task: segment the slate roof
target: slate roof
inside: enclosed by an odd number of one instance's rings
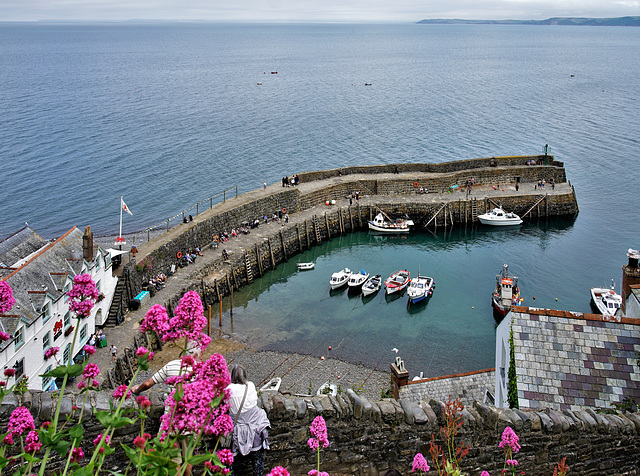
[[[640,374],[637,362],[640,345],[640,320],[628,318],[607,318],[600,315],[538,309],[513,306],[513,337],[515,353],[518,393],[521,407],[531,408],[546,407],[562,410],[574,410],[585,406],[609,408],[611,402],[621,402],[626,396],[640,401]]]
[[[16,303],[12,309],[5,315],[0,317],[0,321],[6,332],[13,334],[18,327],[21,321],[29,325],[40,315],[42,305],[48,295],[54,301],[62,297],[64,284],[68,275],[73,276],[76,269],[81,270],[82,266],[78,261],[82,262],[82,232],[75,227],[61,237],[50,243],[28,259],[24,264],[6,276],[5,280],[11,285]],[[26,248],[19,243],[18,247]],[[32,241],[30,237],[27,241]]]
[[[9,267],[14,266],[17,262],[35,252],[48,243],[42,238],[26,225],[22,229],[1,241],[0,242],[0,266]]]

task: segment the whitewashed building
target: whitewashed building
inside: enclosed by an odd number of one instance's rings
[[[52,379],[39,376],[58,365],[58,361],[67,363],[72,352],[74,357],[78,356],[97,327],[105,323],[114,294],[118,278],[112,275],[111,254],[93,245],[93,236],[89,226],[83,233],[75,227],[56,240],[46,241],[27,226],[0,243],[0,278],[11,286],[16,303],[12,309],[0,316],[0,329],[13,337],[0,344],[0,366],[3,370],[11,367],[16,370],[16,379],[24,375],[28,378],[29,389],[48,390],[55,388]],[[74,275],[89,273],[96,284],[100,295],[90,317],[77,321],[69,310],[66,292],[72,288]],[[45,359],[44,355],[47,349],[54,346],[60,349],[56,358]],[[71,349],[76,326],[80,326],[76,343]]]

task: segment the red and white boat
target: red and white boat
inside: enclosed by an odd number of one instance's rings
[[[500,274],[496,275],[496,288],[492,295],[492,305],[496,314],[504,318],[510,310],[512,305],[517,305],[521,303],[518,284],[518,278],[508,273],[508,265],[504,264]]]
[[[386,293],[389,294],[399,292],[405,289],[411,281],[410,277],[410,273],[406,270],[399,270],[394,273],[388,277],[385,281],[385,285]]]

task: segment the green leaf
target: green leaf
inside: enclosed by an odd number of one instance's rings
[[[69,430],[69,433],[70,437],[76,440],[81,440],[84,434],[84,431],[82,426],[80,425],[76,425]]]
[[[68,374],[68,370],[67,366],[63,365],[62,365],[55,368],[48,372],[41,375],[41,377],[61,378]]]
[[[74,364],[69,367],[69,376],[71,377],[75,377],[80,375],[83,373],[85,365],[83,364]]]
[[[73,476],[91,476],[93,472],[94,467],[94,463],[91,464],[77,469],[73,472]]]
[[[135,420],[125,417],[114,417],[112,420],[111,426],[114,428],[120,428],[135,423]]]
[[[124,450],[129,460],[135,464],[137,464],[139,455],[138,454],[137,450],[135,448],[131,448],[121,443],[121,446]]]
[[[110,426],[113,419],[113,415],[112,412],[103,411],[99,411],[94,413],[94,415],[100,422],[103,426],[103,427],[107,428]]]
[[[209,453],[207,454],[202,454],[194,455],[188,459],[188,463],[189,463],[195,466],[196,465],[203,463],[205,461],[211,460],[213,459],[213,455]],[[222,466],[221,463],[220,466]]]

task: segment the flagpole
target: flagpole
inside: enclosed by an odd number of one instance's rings
[[[121,195],[120,214],[119,234],[118,237],[121,238],[122,236],[122,220],[123,202],[123,196]]]

